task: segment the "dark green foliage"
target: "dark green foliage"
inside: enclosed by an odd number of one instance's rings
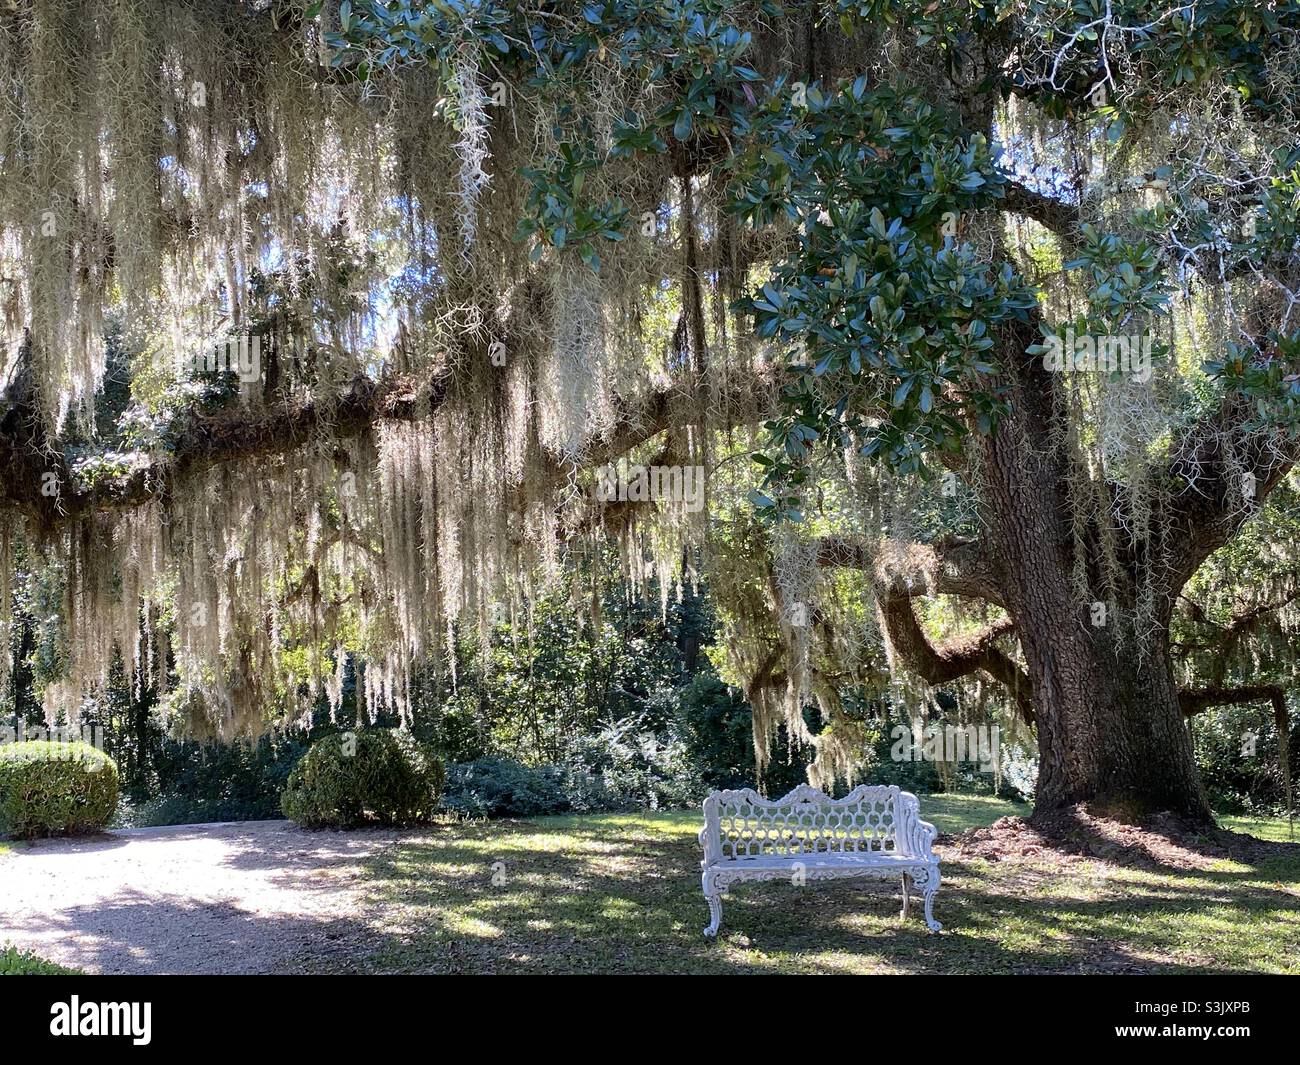
[[[657,734],[650,728],[648,720],[638,715],[616,723],[611,722],[594,734],[576,737],[566,758],[564,779],[572,809],[580,811],[653,809],[694,805],[702,800],[704,794],[698,765],[691,760],[684,746],[672,731]]]
[[[285,816],[306,827],[350,828],[369,823],[392,825],[426,822],[437,809],[444,778],[443,763],[404,731],[383,729],[370,729],[328,736],[315,742],[289,775],[280,803]]]
[[[306,732],[262,736],[254,741],[241,740],[229,743],[159,740],[152,761],[154,788],[144,787],[141,800],[128,805],[124,800],[118,822],[137,827],[175,824],[276,819],[282,816],[280,798],[292,770],[309,746]]]
[[[647,719],[638,715],[607,724],[593,734],[574,737],[563,763],[527,766],[511,759],[488,757],[450,767],[444,805],[450,810],[472,817],[523,817],[569,812],[606,812],[691,806],[701,801],[706,790],[701,783],[700,767],[690,758],[683,743],[672,733],[655,733]]]
[[[607,723],[594,732],[573,737],[561,763],[529,766],[509,758],[485,757],[449,767],[445,808],[472,817],[524,817],[573,812],[604,812],[697,806],[711,789],[759,786],[767,795],[780,795],[805,780],[804,761],[781,742],[760,782],[755,765],[750,706],[711,673],[701,673],[681,689],[662,689],[647,700],[645,712]]]
[[[118,773],[113,760],[89,744],[41,741],[0,745],[0,835],[22,838],[96,832],[106,827],[116,808],[118,797]]]
[[[1198,766],[1215,809],[1226,812],[1260,815],[1285,815],[1285,786],[1279,762],[1278,732],[1268,703],[1228,706],[1211,709],[1193,718],[1191,724]],[[1289,748],[1292,781],[1300,780],[1300,723],[1291,727]]]
[[[638,730],[638,719],[610,725],[594,735],[577,739],[564,763],[527,766],[507,758],[487,757],[449,767],[444,807],[468,817],[524,817],[573,812],[629,812],[642,809],[679,808],[697,804],[704,797],[697,767],[688,759],[681,744],[672,740],[663,743],[653,732]]]
[[[564,790],[562,770],[554,766],[527,767],[507,758],[486,757],[467,763],[449,766],[443,805],[450,811],[473,817],[526,817],[560,813],[570,808]]]
[[[785,738],[779,738],[760,783],[755,759],[751,708],[736,690],[729,687],[711,673],[701,673],[680,690],[678,726],[688,759],[697,769],[703,791],[756,787],[770,797],[778,797],[806,780],[806,751],[792,752]]]

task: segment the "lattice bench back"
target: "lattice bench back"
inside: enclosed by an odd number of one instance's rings
[[[714,793],[705,804],[706,835],[716,822],[720,852],[714,858],[725,860],[756,858],[794,858],[805,855],[848,853],[893,853],[907,849],[909,811],[902,806],[898,787],[862,785],[838,801],[808,786],[800,786],[778,800],[767,800],[751,789]],[[898,846],[901,825],[904,846]]]

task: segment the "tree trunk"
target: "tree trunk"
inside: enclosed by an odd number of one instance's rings
[[[1024,652],[1032,686],[1040,762],[1035,814],[1083,802],[1105,807],[1112,814],[1136,821],[1159,810],[1171,810],[1193,820],[1212,820],[1195,765],[1190,733],[1179,703],[1168,645],[1168,620],[1177,588],[1159,591],[1153,633],[1138,637],[1132,627],[1132,603],[1106,604],[1102,618],[1092,602],[1082,602],[1072,580],[1074,563],[1068,451],[1052,428],[1061,414],[1059,400],[1039,363],[1024,363],[1012,414],[984,444],[982,463],[988,492],[986,516],[997,560],[998,582]],[[1136,575],[1130,571],[1125,598],[1135,599]]]
[[[1210,820],[1209,807],[1195,766],[1190,732],[1179,704],[1169,653],[1163,635],[1145,648],[1144,657],[1118,626],[1090,629],[1090,619],[1080,619],[1077,612],[1072,616],[1018,619],[1030,677],[1036,692],[1035,709],[1040,759],[1036,813],[1086,801],[1124,819],[1137,821],[1165,809],[1193,820]]]
[[[1036,807],[1039,812],[1087,800],[1135,821],[1159,810],[1171,810],[1194,820],[1210,820],[1208,804],[1196,770],[1190,732],[1181,709],[1168,646],[1166,617],[1156,618],[1156,633],[1139,639],[1130,625],[1132,614],[1109,603],[1094,615],[1092,604],[1078,602],[1072,590],[1069,568],[1045,540],[1026,540],[1014,545],[1003,561],[1006,604],[1020,638],[1032,687],[1040,760]]]

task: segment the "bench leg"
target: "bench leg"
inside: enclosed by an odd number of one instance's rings
[[[715,893],[705,895],[709,907],[710,917],[710,923],[704,930],[704,936],[709,937],[716,937],[719,930],[722,918],[722,908],[720,895]]]
[[[942,924],[934,919],[932,911],[933,900],[940,884],[940,875],[937,866],[933,866],[929,869],[929,873],[924,888],[924,916],[928,929],[932,932],[938,932],[942,930]]]
[[[910,887],[908,874],[904,873],[901,878],[902,886],[902,907],[899,919],[906,920],[909,914],[910,896]]]

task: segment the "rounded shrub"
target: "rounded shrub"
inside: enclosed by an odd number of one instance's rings
[[[119,790],[117,766],[107,754],[84,742],[30,741],[0,745],[0,835],[18,838],[97,832],[107,826],[117,806]]]
[[[280,800],[284,815],[304,827],[346,828],[371,823],[390,825],[419,823],[428,820],[437,809],[444,781],[443,762],[402,730],[371,729],[328,736],[316,741],[290,773]]]

